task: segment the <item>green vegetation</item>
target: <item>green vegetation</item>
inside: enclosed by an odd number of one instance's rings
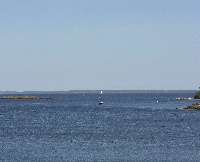
[[[200,91],[196,91],[198,92],[195,92],[194,99],[200,99]]]

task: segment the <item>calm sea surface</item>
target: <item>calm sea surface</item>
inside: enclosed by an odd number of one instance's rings
[[[4,99],[0,100],[0,161],[9,161],[13,162],[20,161],[36,161],[87,162],[138,162],[142,161],[159,162],[165,161],[182,162],[193,162],[200,161],[200,111],[196,110],[187,110],[181,109],[192,103],[196,103],[196,101],[178,101],[173,99],[180,97],[193,97],[193,93],[131,93],[127,94],[121,93],[103,94],[104,105],[98,106],[99,94],[37,94],[37,96],[46,96],[58,98],[50,100],[36,100],[32,99],[28,100],[23,99],[17,100]],[[169,101],[167,102],[155,102],[157,101]]]

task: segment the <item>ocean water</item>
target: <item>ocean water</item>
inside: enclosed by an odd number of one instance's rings
[[[195,101],[178,101],[174,98],[181,97],[193,97],[194,94],[190,93],[111,93],[103,94],[104,105],[98,106],[99,94],[51,94],[37,94],[37,96],[47,96],[57,98],[50,100],[37,100],[32,99],[28,100],[23,99],[17,100],[4,99],[0,100],[0,161],[11,162],[36,161],[40,162],[44,161],[79,162],[148,162],[160,162],[164,161],[183,162],[190,162],[200,161],[200,111],[181,109],[189,105],[197,102]],[[155,102],[157,101],[168,101],[166,102]]]

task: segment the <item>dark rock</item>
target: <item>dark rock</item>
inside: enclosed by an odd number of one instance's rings
[[[195,104],[189,105],[185,108],[183,109],[195,109],[200,110],[200,102]]]

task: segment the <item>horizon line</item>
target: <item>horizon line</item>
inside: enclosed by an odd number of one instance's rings
[[[184,90],[174,90],[176,89],[172,90],[102,90],[98,89],[100,90],[34,90],[18,91],[11,90],[5,91],[0,91],[0,93],[20,93],[35,92],[64,92],[62,93],[67,92],[65,93],[70,92],[91,92],[104,91],[108,91],[106,92],[110,91],[121,92],[126,92],[124,91],[129,92],[140,91],[140,92],[144,91],[142,92],[149,91],[160,92],[175,91],[199,91],[197,90],[192,89]]]

